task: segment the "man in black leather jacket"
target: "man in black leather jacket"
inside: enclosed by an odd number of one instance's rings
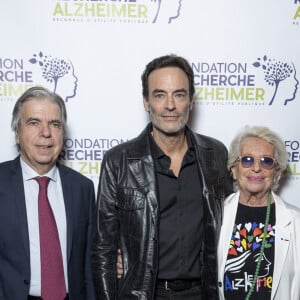
[[[92,251],[92,267],[98,300],[113,299],[141,299],[145,300],[176,299],[189,300],[218,299],[217,276],[217,262],[216,251],[222,217],[222,201],[232,190],[230,175],[226,169],[227,151],[222,143],[212,138],[192,132],[186,124],[193,104],[194,88],[194,75],[191,67],[184,58],[172,54],[154,59],[148,64],[142,76],[144,108],[149,114],[151,122],[139,136],[108,151],[103,160],[100,177],[97,204],[97,226]],[[117,248],[122,251],[123,276],[117,280]]]

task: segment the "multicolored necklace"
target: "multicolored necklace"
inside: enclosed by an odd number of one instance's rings
[[[267,202],[267,206],[266,217],[264,227],[264,234],[257,263],[256,266],[256,267],[253,280],[250,288],[245,298],[245,300],[249,300],[252,295],[253,294],[256,283],[260,268],[264,251],[265,246],[267,242],[266,240],[268,228],[268,226],[270,218],[271,204],[271,197],[272,199],[271,192],[268,195]]]

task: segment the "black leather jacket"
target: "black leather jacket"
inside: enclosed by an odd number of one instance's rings
[[[150,125],[136,138],[113,148],[108,151],[103,160],[100,177],[97,204],[98,213],[97,228],[92,249],[92,265],[96,289],[97,299],[101,300],[110,299],[130,299],[151,300],[154,296],[156,277],[158,266],[158,232],[159,212],[157,186],[153,160],[151,156],[148,133]],[[226,168],[227,151],[224,145],[215,139],[193,133],[187,126],[186,130],[191,131],[192,141],[196,151],[198,167],[203,180],[203,189],[205,214],[205,237],[203,243],[203,259],[202,276],[204,299],[218,299],[217,276],[217,261],[216,252],[222,216],[222,203],[226,195],[232,191],[230,176]],[[117,281],[116,270],[116,254],[118,248],[121,248],[124,268],[124,276]]]

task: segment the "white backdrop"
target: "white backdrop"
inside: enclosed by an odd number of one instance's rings
[[[231,0],[226,1],[182,0],[76,0],[24,0],[1,1],[0,10],[1,40],[0,57],[0,161],[13,159],[17,154],[14,144],[14,136],[10,129],[11,113],[16,100],[28,86],[39,84],[57,92],[65,99],[68,112],[69,133],[65,145],[64,159],[68,165],[92,179],[97,187],[102,156],[107,149],[137,135],[144,128],[148,121],[142,102],[140,77],[145,65],[156,56],[173,53],[186,57],[194,67],[197,92],[191,126],[195,131],[216,137],[229,146],[230,141],[240,128],[247,124],[268,126],[280,134],[290,155],[288,181],[280,193],[286,200],[299,206],[300,183],[300,136],[299,125],[300,99],[299,85],[300,75],[300,0],[294,0],[250,0],[245,1]]]

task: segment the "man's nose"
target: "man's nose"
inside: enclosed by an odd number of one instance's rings
[[[42,125],[41,126],[41,135],[47,137],[51,136],[51,129],[49,124],[44,124]]]
[[[176,106],[175,105],[175,100],[173,96],[172,95],[168,95],[166,100],[167,102],[166,101],[166,106],[168,110],[174,110]]]

